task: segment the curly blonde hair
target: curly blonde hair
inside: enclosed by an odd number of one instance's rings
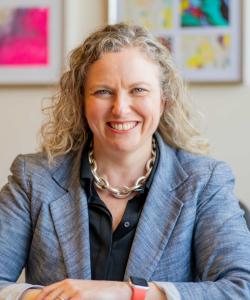
[[[68,70],[64,72],[60,80],[58,92],[52,98],[52,104],[43,110],[48,113],[49,118],[46,123],[42,126],[41,131],[42,142],[41,143],[42,150],[47,153],[50,162],[56,157],[67,153],[71,151],[77,151],[81,146],[85,144],[88,137],[91,132],[87,123],[85,116],[83,101],[84,101],[84,86],[89,66],[99,59],[102,55],[108,52],[118,52],[127,47],[136,47],[142,51],[147,57],[153,61],[160,67],[162,96],[165,101],[165,108],[160,120],[158,130],[165,142],[178,149],[183,149],[195,153],[202,154],[207,153],[208,145],[206,139],[202,138],[200,133],[193,123],[195,112],[192,108],[182,79],[174,66],[170,52],[145,29],[139,26],[131,25],[122,23],[106,26],[102,29],[91,34],[80,46],[73,50],[70,56]]]

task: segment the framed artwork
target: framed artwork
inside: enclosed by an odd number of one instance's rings
[[[52,84],[58,81],[61,70],[62,44],[62,0],[0,0],[0,84]]]
[[[242,0],[109,0],[108,11],[108,18],[110,24],[122,22],[141,25],[145,27],[149,30],[170,50],[179,69],[186,80],[196,82],[238,82],[242,80],[241,55],[241,13]]]

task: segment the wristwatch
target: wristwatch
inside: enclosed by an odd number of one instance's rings
[[[128,281],[130,286],[131,286],[132,290],[132,296],[131,300],[144,300],[146,296],[146,294],[149,288],[148,283],[144,278],[134,277],[135,276],[130,276]]]

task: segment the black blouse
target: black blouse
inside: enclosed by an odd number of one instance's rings
[[[134,198],[128,201],[124,214],[121,221],[114,232],[112,230],[112,216],[109,210],[105,204],[100,198],[97,193],[93,182],[93,178],[88,160],[88,147],[86,147],[82,155],[81,169],[80,174],[81,184],[85,191],[88,199],[89,221],[90,250],[91,260],[91,278],[94,280],[113,280],[122,281],[125,273],[126,266],[140,216],[142,210],[159,160],[158,149],[155,163],[149,178],[146,183],[144,188],[140,190]]]

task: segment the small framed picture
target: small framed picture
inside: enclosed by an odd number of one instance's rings
[[[61,71],[62,47],[62,0],[0,0],[0,84],[4,85],[15,84],[53,84],[58,81]]]
[[[111,24],[119,22],[142,25],[150,31],[170,50],[177,65],[186,80],[196,82],[238,82],[242,80],[241,51],[241,18],[242,0],[211,0],[207,1],[201,0],[135,0],[109,0],[108,10],[109,22]]]

